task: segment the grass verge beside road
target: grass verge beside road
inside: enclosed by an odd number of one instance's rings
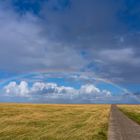
[[[119,109],[131,119],[139,124],[140,124],[140,105],[118,105]]]

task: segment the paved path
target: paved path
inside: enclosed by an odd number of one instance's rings
[[[110,120],[109,124],[108,139],[109,140],[140,140],[140,125],[137,124],[130,119],[120,111],[119,110],[116,105],[112,105],[111,108]]]

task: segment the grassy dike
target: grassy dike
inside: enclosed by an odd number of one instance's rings
[[[0,140],[107,140],[107,135],[108,123],[109,117],[110,105],[56,105],[36,104],[0,104]]]
[[[119,109],[131,119],[139,124],[140,124],[140,105],[118,105]]]

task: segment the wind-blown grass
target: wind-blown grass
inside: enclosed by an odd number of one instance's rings
[[[119,105],[120,110],[123,112],[125,113],[123,114],[126,114],[129,118],[133,120],[139,124],[140,124],[140,105]]]
[[[0,140],[107,140],[107,134],[108,122],[110,106],[108,105],[49,105],[41,104],[43,105],[31,104],[0,104]]]

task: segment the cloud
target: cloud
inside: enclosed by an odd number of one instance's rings
[[[140,59],[135,56],[135,52],[134,52],[133,48],[123,48],[121,49],[117,49],[105,50],[100,52],[101,58],[102,56],[104,60],[105,59],[110,62],[119,63],[121,63],[126,64],[126,63],[130,65],[137,66],[140,64]]]
[[[97,94],[101,92],[98,88],[93,85],[84,85],[81,87],[81,91],[80,92],[84,93],[89,94],[93,93],[99,95]]]
[[[21,81],[18,85],[17,83],[13,81],[6,85],[5,86],[3,89],[6,96],[11,97],[26,97],[34,101],[36,100],[41,101],[46,99],[46,101],[51,102],[55,101],[57,102],[55,103],[60,102],[63,100],[74,102],[87,102],[87,104],[89,100],[96,100],[96,98],[102,98],[111,97],[111,92],[107,90],[101,90],[94,85],[89,84],[83,85],[78,89],[72,88],[74,87],[59,86],[55,83],[51,83],[37,82],[33,83],[31,87],[27,82],[23,81]]]
[[[30,102],[49,103],[140,103],[139,96],[139,94],[135,93],[124,93],[117,95],[114,94],[110,91],[106,89],[100,89],[93,84],[88,84],[82,85],[79,89],[73,88],[75,87],[63,86],[59,86],[55,83],[35,82],[32,84],[30,84],[25,81],[18,82],[13,81],[4,86],[3,91],[3,96],[2,96],[5,101],[13,101],[13,99],[18,102],[19,101]]]
[[[30,96],[29,95],[28,83],[24,81],[21,81],[19,85],[15,82],[13,82],[15,81],[11,82],[6,86],[4,88],[6,94],[10,96],[12,96],[12,94],[16,96],[26,97]]]
[[[37,94],[64,94],[71,93],[69,94],[76,92],[76,90],[74,88],[70,87],[58,86],[57,84],[53,83],[47,83],[39,82],[35,82],[30,89],[30,93]]]
[[[133,15],[138,20],[139,11],[130,13],[127,10],[134,11],[134,7],[139,5],[134,3],[132,9],[130,7],[125,1],[118,0],[117,2],[113,0],[106,0],[108,1],[100,0],[99,1],[93,0],[61,1],[57,0],[47,1],[43,0],[39,2],[35,1],[14,1],[4,1],[0,3],[0,25],[1,29],[0,36],[0,70],[15,73],[21,73],[35,71],[68,72],[66,73],[75,72],[85,72],[85,78],[88,72],[92,73],[98,77],[122,84],[125,83],[139,83],[140,81],[139,75],[140,67],[140,39],[139,26],[134,26],[134,20]],[[38,11],[33,7],[38,6]],[[125,21],[126,17],[130,20]]]
[[[0,6],[0,18],[3,20],[0,20],[1,31],[0,34],[0,44],[1,48],[0,57],[0,62],[1,64],[0,69],[4,71],[17,72],[26,72],[43,70],[60,71],[65,71],[78,70],[82,68],[83,68],[86,63],[86,59],[85,61],[80,54],[74,49],[61,42],[57,42],[53,40],[49,39],[49,35],[43,35],[42,32],[44,29],[41,25],[42,20],[40,19],[36,16],[31,13],[27,13],[21,17],[15,12],[10,7],[7,11],[7,8]],[[11,61],[9,59],[10,57]],[[75,61],[72,60],[74,59]]]

